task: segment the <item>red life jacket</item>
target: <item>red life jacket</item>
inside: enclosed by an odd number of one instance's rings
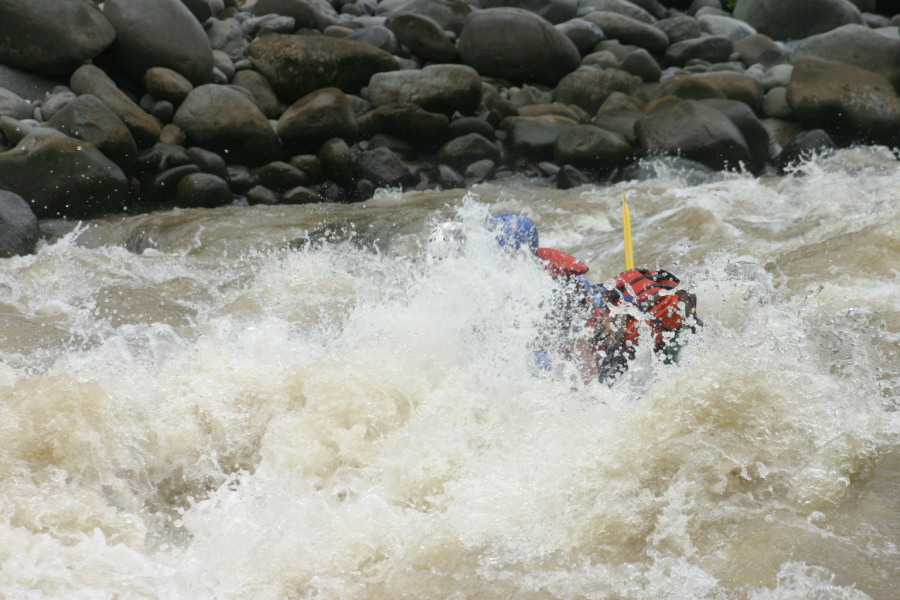
[[[535,255],[540,259],[545,262],[545,268],[551,276],[563,276],[582,275],[588,272],[589,268],[582,262],[572,255],[557,249],[540,247],[536,250]]]

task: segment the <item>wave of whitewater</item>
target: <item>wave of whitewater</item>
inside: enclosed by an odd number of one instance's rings
[[[442,193],[382,193],[365,204],[184,210],[75,223],[45,223],[48,240],[36,255],[0,260],[0,594],[7,598],[400,598],[890,600],[900,584],[900,440],[898,386],[900,215],[898,158],[886,150],[869,147],[811,161],[785,177],[758,179],[736,174],[693,187],[672,171],[646,182],[562,191],[517,182]],[[534,262],[501,256],[482,225],[490,214],[521,211],[537,221],[544,244],[582,257],[599,283],[622,269],[620,198],[624,188],[630,201],[637,263],[673,270],[697,293],[706,327],[672,366],[644,354],[615,386],[582,382],[569,364],[536,375],[529,346],[540,326],[550,281]],[[466,240],[451,251],[428,242],[432,227],[449,220],[462,224]]]

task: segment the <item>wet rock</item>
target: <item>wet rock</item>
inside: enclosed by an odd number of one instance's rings
[[[547,103],[520,107],[518,116],[532,117],[547,116],[553,115],[567,118],[579,123],[586,123],[590,122],[590,116],[578,106],[558,103]]]
[[[215,153],[198,147],[190,147],[185,150],[186,155],[190,161],[190,163],[198,166],[202,172],[212,174],[220,177],[223,179],[228,179],[228,171],[226,163],[222,157]]]
[[[48,75],[68,75],[79,66],[100,54],[114,39],[116,34],[112,26],[93,4],[81,0],[4,0],[2,7],[2,17],[0,21],[0,63]]]
[[[167,123],[162,128],[160,133],[159,142],[165,144],[184,145],[188,142],[187,134],[179,127],[171,123]]]
[[[451,189],[464,188],[466,184],[465,180],[461,174],[451,167],[441,163],[438,167],[437,179],[440,186],[445,189]]]
[[[51,130],[41,130],[27,135],[13,148],[0,154],[0,188],[17,194],[27,201],[38,218],[85,218],[122,210],[127,196],[128,181],[123,171],[111,160],[90,144]]]
[[[288,34],[293,33],[296,28],[296,20],[292,17],[284,15],[272,14],[248,18],[242,21],[239,26],[243,35],[252,38],[256,36],[261,30],[265,29],[277,33]]]
[[[579,4],[584,8],[590,7],[598,11],[604,11],[626,16],[632,19],[649,24],[654,24],[657,20],[656,16],[651,15],[648,11],[634,3],[624,0],[588,0]]]
[[[325,142],[320,148],[318,154],[324,177],[331,179],[340,183],[347,183],[353,180],[355,176],[355,164],[354,157],[347,143],[343,140],[339,138],[334,138]]]
[[[441,63],[456,62],[458,57],[455,44],[448,37],[441,26],[434,20],[426,16],[411,14],[400,14],[386,19],[385,26],[395,34],[400,43],[404,44],[413,54],[425,60]]]
[[[212,81],[213,61],[212,48],[203,27],[180,0],[105,0],[102,12],[115,29],[116,39],[108,51],[113,60],[136,81],[141,81],[145,72],[152,67],[167,67],[181,74],[193,84],[198,85]]]
[[[311,188],[303,186],[298,186],[289,190],[282,194],[280,201],[281,204],[293,204],[295,205],[317,203],[321,200],[318,192]]]
[[[620,64],[620,69],[628,73],[636,76],[645,82],[656,82],[660,80],[661,72],[661,68],[654,58],[645,49],[639,49],[625,57]]]
[[[219,50],[224,52],[231,56],[242,56],[249,44],[247,40],[241,23],[232,17],[225,19],[212,19],[207,21],[204,27],[206,35],[210,43],[210,47],[214,50]]]
[[[246,192],[246,197],[249,204],[277,205],[279,202],[279,197],[275,192],[261,185],[255,185]]]
[[[303,172],[309,181],[316,182],[320,181],[323,177],[323,168],[322,163],[318,156],[310,154],[292,156],[288,164]]]
[[[236,72],[231,84],[237,86],[241,87],[249,91],[253,99],[260,108],[267,119],[277,119],[282,113],[281,105],[275,92],[267,80],[258,72],[251,70],[244,70]]]
[[[809,159],[814,156],[823,154],[837,147],[829,134],[820,128],[802,132],[785,145],[777,160],[779,168],[783,170]]]
[[[331,87],[317,90],[298,100],[283,113],[277,123],[276,130],[286,148],[294,152],[317,151],[321,144],[334,137],[339,137],[351,143],[355,142],[359,129],[355,115],[345,94],[339,88]]]
[[[743,102],[756,112],[760,110],[763,92],[762,85],[756,80],[742,73],[723,71],[715,71],[711,72],[698,74],[694,76],[704,82],[710,84],[726,98]]]
[[[489,140],[493,140],[495,137],[494,129],[486,119],[479,117],[462,116],[454,119],[450,123],[447,130],[447,137],[451,139],[472,133],[476,133]]]
[[[468,17],[457,44],[461,62],[472,67],[481,75],[503,78],[515,82],[524,82],[554,85],[565,75],[578,67],[580,62],[580,54],[571,40],[552,26],[549,22],[533,13],[513,8],[495,8],[474,12]]]
[[[368,88],[368,97],[375,106],[410,103],[420,106],[427,111],[448,114],[458,111],[464,114],[472,114],[481,102],[482,90],[481,81],[477,72],[471,68],[461,65],[432,65],[419,70],[408,70],[379,73],[372,76]]]
[[[664,65],[685,66],[689,61],[697,59],[713,63],[726,62],[734,51],[734,43],[729,39],[722,36],[706,36],[704,37],[687,40],[671,45],[665,50],[664,59]]]
[[[338,14],[328,2],[309,0],[258,0],[253,7],[254,14],[259,15],[276,14],[292,17],[295,21],[296,28],[316,29],[320,31],[324,30],[327,26],[335,24],[338,20]]]
[[[252,165],[264,164],[280,156],[281,148],[277,135],[257,105],[246,95],[231,87],[214,84],[207,84],[195,88],[181,105],[175,115],[174,123],[184,130],[195,145],[222,154],[227,161]]]
[[[75,99],[77,95],[67,88],[62,88],[52,93],[46,95],[41,104],[42,115],[44,120],[50,119],[69,102]]]
[[[236,71],[234,64],[228,55],[224,52],[220,50],[213,50],[214,69],[216,69],[224,75],[226,81],[231,81]]]
[[[776,40],[796,40],[827,31],[846,24],[863,24],[861,13],[853,4],[845,0],[792,0],[788,2],[781,0],[740,0],[734,10],[733,16],[748,23],[760,33],[767,35]]]
[[[472,183],[484,182],[493,172],[496,167],[495,161],[488,159],[483,159],[470,164],[466,168],[464,173],[466,180]]]
[[[466,19],[473,10],[471,6],[462,0],[386,0],[379,3],[374,14],[388,17],[404,13],[420,15],[430,18],[440,25],[443,30],[450,31],[459,36],[463,28]]]
[[[0,190],[0,258],[7,258],[18,255],[24,255],[33,253],[39,239],[39,229],[38,220],[28,203],[18,195],[10,191]]]
[[[367,84],[372,75],[379,72],[398,70],[400,65],[393,56],[368,44],[323,36],[304,36],[274,34],[255,39],[246,51],[255,68],[265,76],[280,97],[287,102],[294,102],[309,93],[324,87],[336,87],[347,93],[356,93]]]
[[[371,180],[378,187],[393,187],[411,184],[414,179],[409,169],[396,154],[386,148],[378,148],[373,150],[364,151],[360,154],[356,163],[357,171],[360,177]]]
[[[227,183],[223,178],[207,173],[193,173],[184,176],[179,181],[176,188],[176,204],[181,207],[202,207],[211,208],[232,203],[232,193]]]
[[[643,117],[644,113],[639,111],[626,109],[612,109],[599,112],[593,120],[593,124],[600,128],[617,134],[621,136],[631,145],[635,145],[637,141],[636,135],[634,131],[634,126],[637,120]]]
[[[605,39],[605,35],[601,28],[596,24],[581,18],[576,18],[554,26],[573,42],[580,54],[584,55],[590,53],[596,45],[596,44]]]
[[[562,132],[554,143],[553,152],[553,159],[555,163],[562,165],[571,165],[579,169],[596,173],[609,174],[613,169],[624,166],[633,153],[632,147],[624,137],[616,133],[602,129],[594,125],[578,125]]]
[[[557,101],[578,106],[590,115],[595,115],[605,100],[614,92],[619,92],[638,97],[645,96],[641,79],[624,71],[613,69],[596,70],[592,69],[583,69],[569,74],[562,79],[553,91],[553,96]]]
[[[798,44],[791,55],[791,62],[795,63],[805,59],[814,58],[851,65],[874,72],[888,79],[896,88],[900,90],[900,38],[890,38],[875,32],[864,26],[858,25],[846,25],[825,33],[808,37]]]
[[[578,6],[578,0],[482,0],[481,5],[486,9],[502,7],[510,7],[527,11],[535,14],[553,24],[561,23],[569,20],[574,17]]]
[[[134,139],[123,121],[97,97],[89,94],[77,97],[60,110],[48,121],[48,125],[73,138],[83,140],[93,145],[105,155],[110,158],[126,171],[130,171],[137,157],[137,149]]]
[[[388,135],[379,133],[373,136],[369,139],[367,149],[373,149],[383,147],[387,148],[399,156],[404,160],[412,160],[416,158],[415,149],[413,145],[407,141]]]
[[[252,174],[248,168],[242,165],[229,165],[227,168],[228,175],[226,179],[231,189],[238,194],[244,194],[252,188],[256,183],[256,177]]]
[[[751,35],[757,34],[756,30],[751,26],[743,21],[729,17],[717,15],[706,15],[696,18],[702,32],[711,35],[724,37],[729,39],[735,43]]]
[[[885,143],[896,143],[900,134],[900,101],[891,83],[882,76],[854,66],[811,59],[803,59],[796,62],[787,92],[787,98],[797,118],[808,128],[821,128],[840,138],[856,140],[867,140]]]
[[[669,39],[663,31],[653,25],[619,14],[608,12],[592,12],[581,17],[596,24],[602,29],[607,38],[618,40],[621,44],[632,45],[645,49],[653,53],[663,53],[669,45]]]
[[[397,54],[400,48],[400,43],[394,33],[388,28],[381,26],[370,26],[349,32],[343,39],[369,44],[390,54]]]
[[[437,155],[438,161],[456,168],[464,169],[473,163],[484,160],[489,160],[495,163],[500,161],[500,151],[496,144],[489,139],[477,133],[470,133],[459,137],[455,138],[446,143],[439,151]]]
[[[589,185],[594,183],[592,179],[583,173],[573,165],[565,164],[555,173],[555,184],[558,189],[571,189],[585,185]]]
[[[184,164],[162,170],[143,182],[142,190],[145,201],[156,204],[169,204],[174,200],[177,187],[182,178],[188,175],[200,173],[199,166],[192,164]]]
[[[565,117],[551,116],[543,116],[541,117],[509,117],[503,120],[501,127],[508,137],[508,145],[517,155],[539,160],[551,160],[553,153],[554,145],[557,139],[564,131],[579,124],[574,121]]]
[[[763,98],[762,115],[766,117],[771,117],[785,119],[792,118],[793,112],[787,100],[787,87],[776,87],[769,90]]]
[[[280,161],[275,161],[264,166],[258,169],[256,175],[259,184],[277,193],[283,193],[292,188],[299,186],[303,186],[309,183],[308,179],[302,171],[287,163]]]
[[[65,81],[56,78],[43,76],[36,73],[30,72],[0,63],[0,87],[4,88],[27,100],[33,101],[42,99],[47,95],[53,93],[53,89]]]
[[[771,66],[784,61],[785,55],[781,47],[777,44],[769,37],[763,34],[754,34],[743,38],[735,43],[734,48],[745,64],[750,65],[759,63],[765,66]]]
[[[18,120],[32,118],[34,109],[31,103],[13,92],[1,87],[0,88],[0,116],[7,116]]]
[[[722,169],[748,163],[751,157],[750,151],[742,134],[730,119],[716,109],[694,100],[682,100],[652,112],[636,122],[635,131],[644,154],[649,156],[660,154],[679,156],[705,164],[713,168]]]
[[[189,80],[174,70],[164,67],[152,67],[146,71],[143,77],[143,84],[148,93],[157,100],[166,100],[178,107],[194,87]]]
[[[224,9],[224,2],[221,0],[181,0],[198,21],[202,23],[211,17],[216,15]]]
[[[92,65],[84,65],[76,70],[72,75],[70,82],[71,89],[78,95],[90,94],[97,97],[113,111],[126,125],[139,148],[150,146],[158,140],[160,132],[160,125],[125,94],[118,87],[102,70]]]
[[[760,174],[769,160],[771,144],[769,133],[748,105],[740,101],[727,99],[711,99],[702,101],[706,105],[714,108],[726,116],[739,130],[745,141],[750,152],[750,157],[748,165],[755,174]]]
[[[388,104],[371,110],[358,118],[359,129],[361,138],[370,138],[379,132],[409,141],[418,147],[439,145],[445,141],[450,119],[446,115],[427,111],[418,105],[410,104]]]

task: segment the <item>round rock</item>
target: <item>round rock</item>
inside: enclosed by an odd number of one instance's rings
[[[614,69],[584,69],[573,72],[564,77],[553,91],[553,96],[557,101],[578,106],[592,116],[596,114],[600,107],[613,92],[619,92],[640,98],[644,96],[643,83],[640,78],[620,70]]]
[[[420,70],[407,70],[379,73],[372,76],[368,88],[369,100],[376,106],[394,103],[410,103],[418,105],[428,111],[449,114],[458,111],[464,114],[471,114],[478,108],[482,94],[481,78],[474,69],[461,65],[441,64],[428,66]]]
[[[60,110],[48,121],[48,125],[74,138],[87,141],[126,170],[130,169],[137,157],[137,149],[134,139],[123,121],[97,97],[89,94],[77,97]]]
[[[441,63],[457,62],[457,48],[444,32],[443,28],[434,20],[426,16],[411,14],[400,14],[386,19],[385,26],[393,32],[399,42],[403,44],[414,54],[426,60]]]
[[[8,258],[13,256],[33,253],[39,238],[39,229],[38,220],[28,203],[15,193],[0,189],[0,258]]]
[[[331,87],[315,91],[301,98],[285,111],[278,120],[276,130],[285,146],[292,151],[317,151],[320,145],[331,138],[338,137],[351,143],[355,141],[358,133],[358,124],[350,103],[345,94],[339,88]]]
[[[232,203],[232,193],[227,183],[223,178],[207,173],[193,173],[183,176],[179,181],[176,188],[176,202],[179,207],[206,207],[211,208]]]
[[[734,9],[733,16],[748,23],[759,32],[779,41],[786,41],[802,39],[812,35],[825,32],[847,24],[863,24],[862,16],[857,7],[847,0],[740,0]]]

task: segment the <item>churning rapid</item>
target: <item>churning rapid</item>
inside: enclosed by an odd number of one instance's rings
[[[181,210],[76,223],[45,223],[50,239],[37,254],[0,261],[0,596],[17,598],[410,598],[891,600],[900,586],[900,419],[898,342],[900,338],[900,171],[896,157],[883,148],[862,148],[817,159],[778,179],[726,174],[716,181],[692,186],[670,171],[648,181],[562,191],[518,183],[442,193],[381,193],[365,204]],[[565,362],[536,373],[529,344],[540,327],[551,281],[533,261],[503,256],[483,226],[492,213],[524,212],[539,225],[542,243],[574,253],[591,267],[590,278],[599,283],[623,270],[620,190],[629,193],[637,264],[670,269],[697,293],[705,326],[672,366],[640,353],[628,373],[612,385],[582,382]],[[466,235],[444,246],[428,234],[445,220],[459,222]]]

